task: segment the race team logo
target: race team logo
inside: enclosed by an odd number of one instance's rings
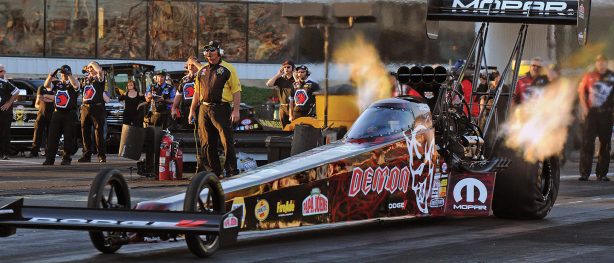
[[[318,188],[313,188],[310,195],[303,200],[302,205],[302,216],[308,216],[328,213],[328,199],[325,195],[321,194],[320,189]]]
[[[529,10],[534,11],[532,12],[539,11],[539,15],[550,14],[567,15],[573,15],[573,13],[565,13],[568,6],[566,2],[562,1],[551,1],[544,0],[540,1],[524,0],[499,0],[495,1],[491,0],[448,0],[445,5],[449,5],[449,2],[452,2],[452,13],[460,12],[467,13],[465,12],[482,13],[499,13],[503,14],[507,11],[513,11],[524,10],[523,15],[526,15]]]
[[[68,92],[69,91],[63,90],[58,90],[55,97],[55,107],[57,108],[61,108],[63,109],[67,107],[70,100],[70,96]]]
[[[187,83],[184,85],[183,92],[184,99],[188,100],[193,98],[195,90],[194,87],[194,83],[190,82],[192,83]]]
[[[221,68],[218,68],[216,73],[218,74],[216,75],[220,75],[224,74],[225,71],[223,67],[219,67]]]
[[[297,89],[294,96],[295,104],[295,105],[300,106],[301,106],[305,105],[309,98],[305,89]]]
[[[276,211],[279,217],[281,217],[290,216],[294,214],[295,208],[295,201],[293,200],[282,202],[284,201],[278,201],[276,207]]]
[[[397,167],[390,168],[386,167],[377,167],[375,170],[370,167],[364,170],[358,167],[353,169],[349,190],[349,197],[353,197],[362,192],[364,196],[372,192],[381,193],[384,189],[392,194],[397,191],[405,193],[408,191],[409,187],[410,177],[411,175],[408,167],[401,168]]]
[[[225,219],[224,219],[223,223],[223,227],[224,229],[238,227],[238,218],[236,217],[232,214],[231,214]]]
[[[84,87],[83,94],[83,100],[85,101],[89,101],[93,99],[96,94],[96,92],[95,88],[91,85],[87,85]]]
[[[455,186],[453,192],[453,197],[455,202],[452,208],[462,210],[487,210],[487,206],[483,204],[485,204],[487,200],[488,193],[485,185],[480,180],[473,178],[465,178],[458,182]],[[472,204],[476,202],[475,197],[475,192],[476,188],[478,192],[478,201],[482,204]],[[463,189],[465,189],[465,194],[464,199],[462,193]]]
[[[269,212],[269,202],[264,199],[260,199],[257,203],[255,207],[255,216],[257,220],[262,221],[266,220],[268,218]]]

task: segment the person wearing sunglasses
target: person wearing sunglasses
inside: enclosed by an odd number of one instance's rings
[[[13,119],[13,103],[17,98],[19,94],[19,89],[14,85],[7,80],[5,78],[6,71],[4,66],[0,64],[0,158],[3,160],[8,160],[9,152],[9,146],[11,134],[10,132],[11,128],[11,123]]]
[[[276,92],[279,99],[280,104],[279,111],[279,117],[283,128],[290,123],[289,116],[289,102],[291,97],[293,96],[292,92],[294,83],[293,72],[295,68],[295,64],[291,60],[287,60],[282,63],[281,68],[277,71],[276,75],[271,78],[266,82],[266,86],[271,87],[277,87]]]
[[[585,116],[582,128],[582,140],[581,144],[579,169],[580,173],[579,181],[587,181],[591,173],[595,146],[595,140],[598,136],[600,145],[599,150],[599,154],[596,169],[597,181],[610,181],[607,175],[609,169],[611,142],[613,119],[612,113],[614,109],[614,72],[608,69],[608,60],[605,55],[601,54],[595,58],[595,68],[584,75],[578,88],[578,92],[581,112]]]
[[[211,41],[204,47],[203,54],[208,63],[200,68],[196,73],[194,85],[195,89],[189,116],[190,124],[197,118],[202,149],[205,154],[211,169],[220,178],[224,177],[218,153],[218,141],[221,141],[224,150],[225,158],[224,168],[228,177],[238,174],[237,161],[234,145],[232,123],[239,121],[240,115],[241,85],[234,66],[222,59],[224,52],[218,41]],[[199,160],[199,167],[205,167],[205,160]],[[193,59],[188,66],[198,66]],[[198,107],[198,116],[195,112]]]
[[[518,79],[515,91],[514,92],[513,101],[516,105],[524,102],[530,97],[540,94],[544,86],[545,86],[549,83],[548,79],[546,75],[542,74],[542,62],[543,60],[539,57],[535,57],[531,59],[531,64],[529,71],[525,75]]]

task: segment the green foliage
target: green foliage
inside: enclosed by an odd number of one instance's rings
[[[269,99],[269,98],[273,96],[273,90],[271,89],[255,87],[246,86],[242,86],[241,98],[241,102],[242,102],[255,107],[266,103]]]

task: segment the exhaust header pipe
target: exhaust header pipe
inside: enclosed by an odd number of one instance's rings
[[[448,79],[449,73],[445,67],[441,66],[434,67],[430,66],[414,66],[410,68],[406,66],[401,66],[397,71],[396,76],[397,80],[402,84],[414,83],[418,83],[422,82],[428,84],[435,83],[439,84],[443,83]]]

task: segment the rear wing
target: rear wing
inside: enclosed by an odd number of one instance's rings
[[[0,208],[0,238],[15,234],[17,228],[53,229],[70,230],[101,231],[182,234],[220,234],[222,244],[229,244],[236,240],[241,223],[242,209],[235,209],[225,214],[208,214],[192,212],[164,211],[103,209],[60,207],[24,206],[22,198],[12,203]]]
[[[438,25],[435,21],[456,21],[531,24],[568,25],[576,25],[578,32],[578,40],[582,45],[586,44],[589,23],[591,0],[427,0],[427,29],[430,38],[436,38]]]

